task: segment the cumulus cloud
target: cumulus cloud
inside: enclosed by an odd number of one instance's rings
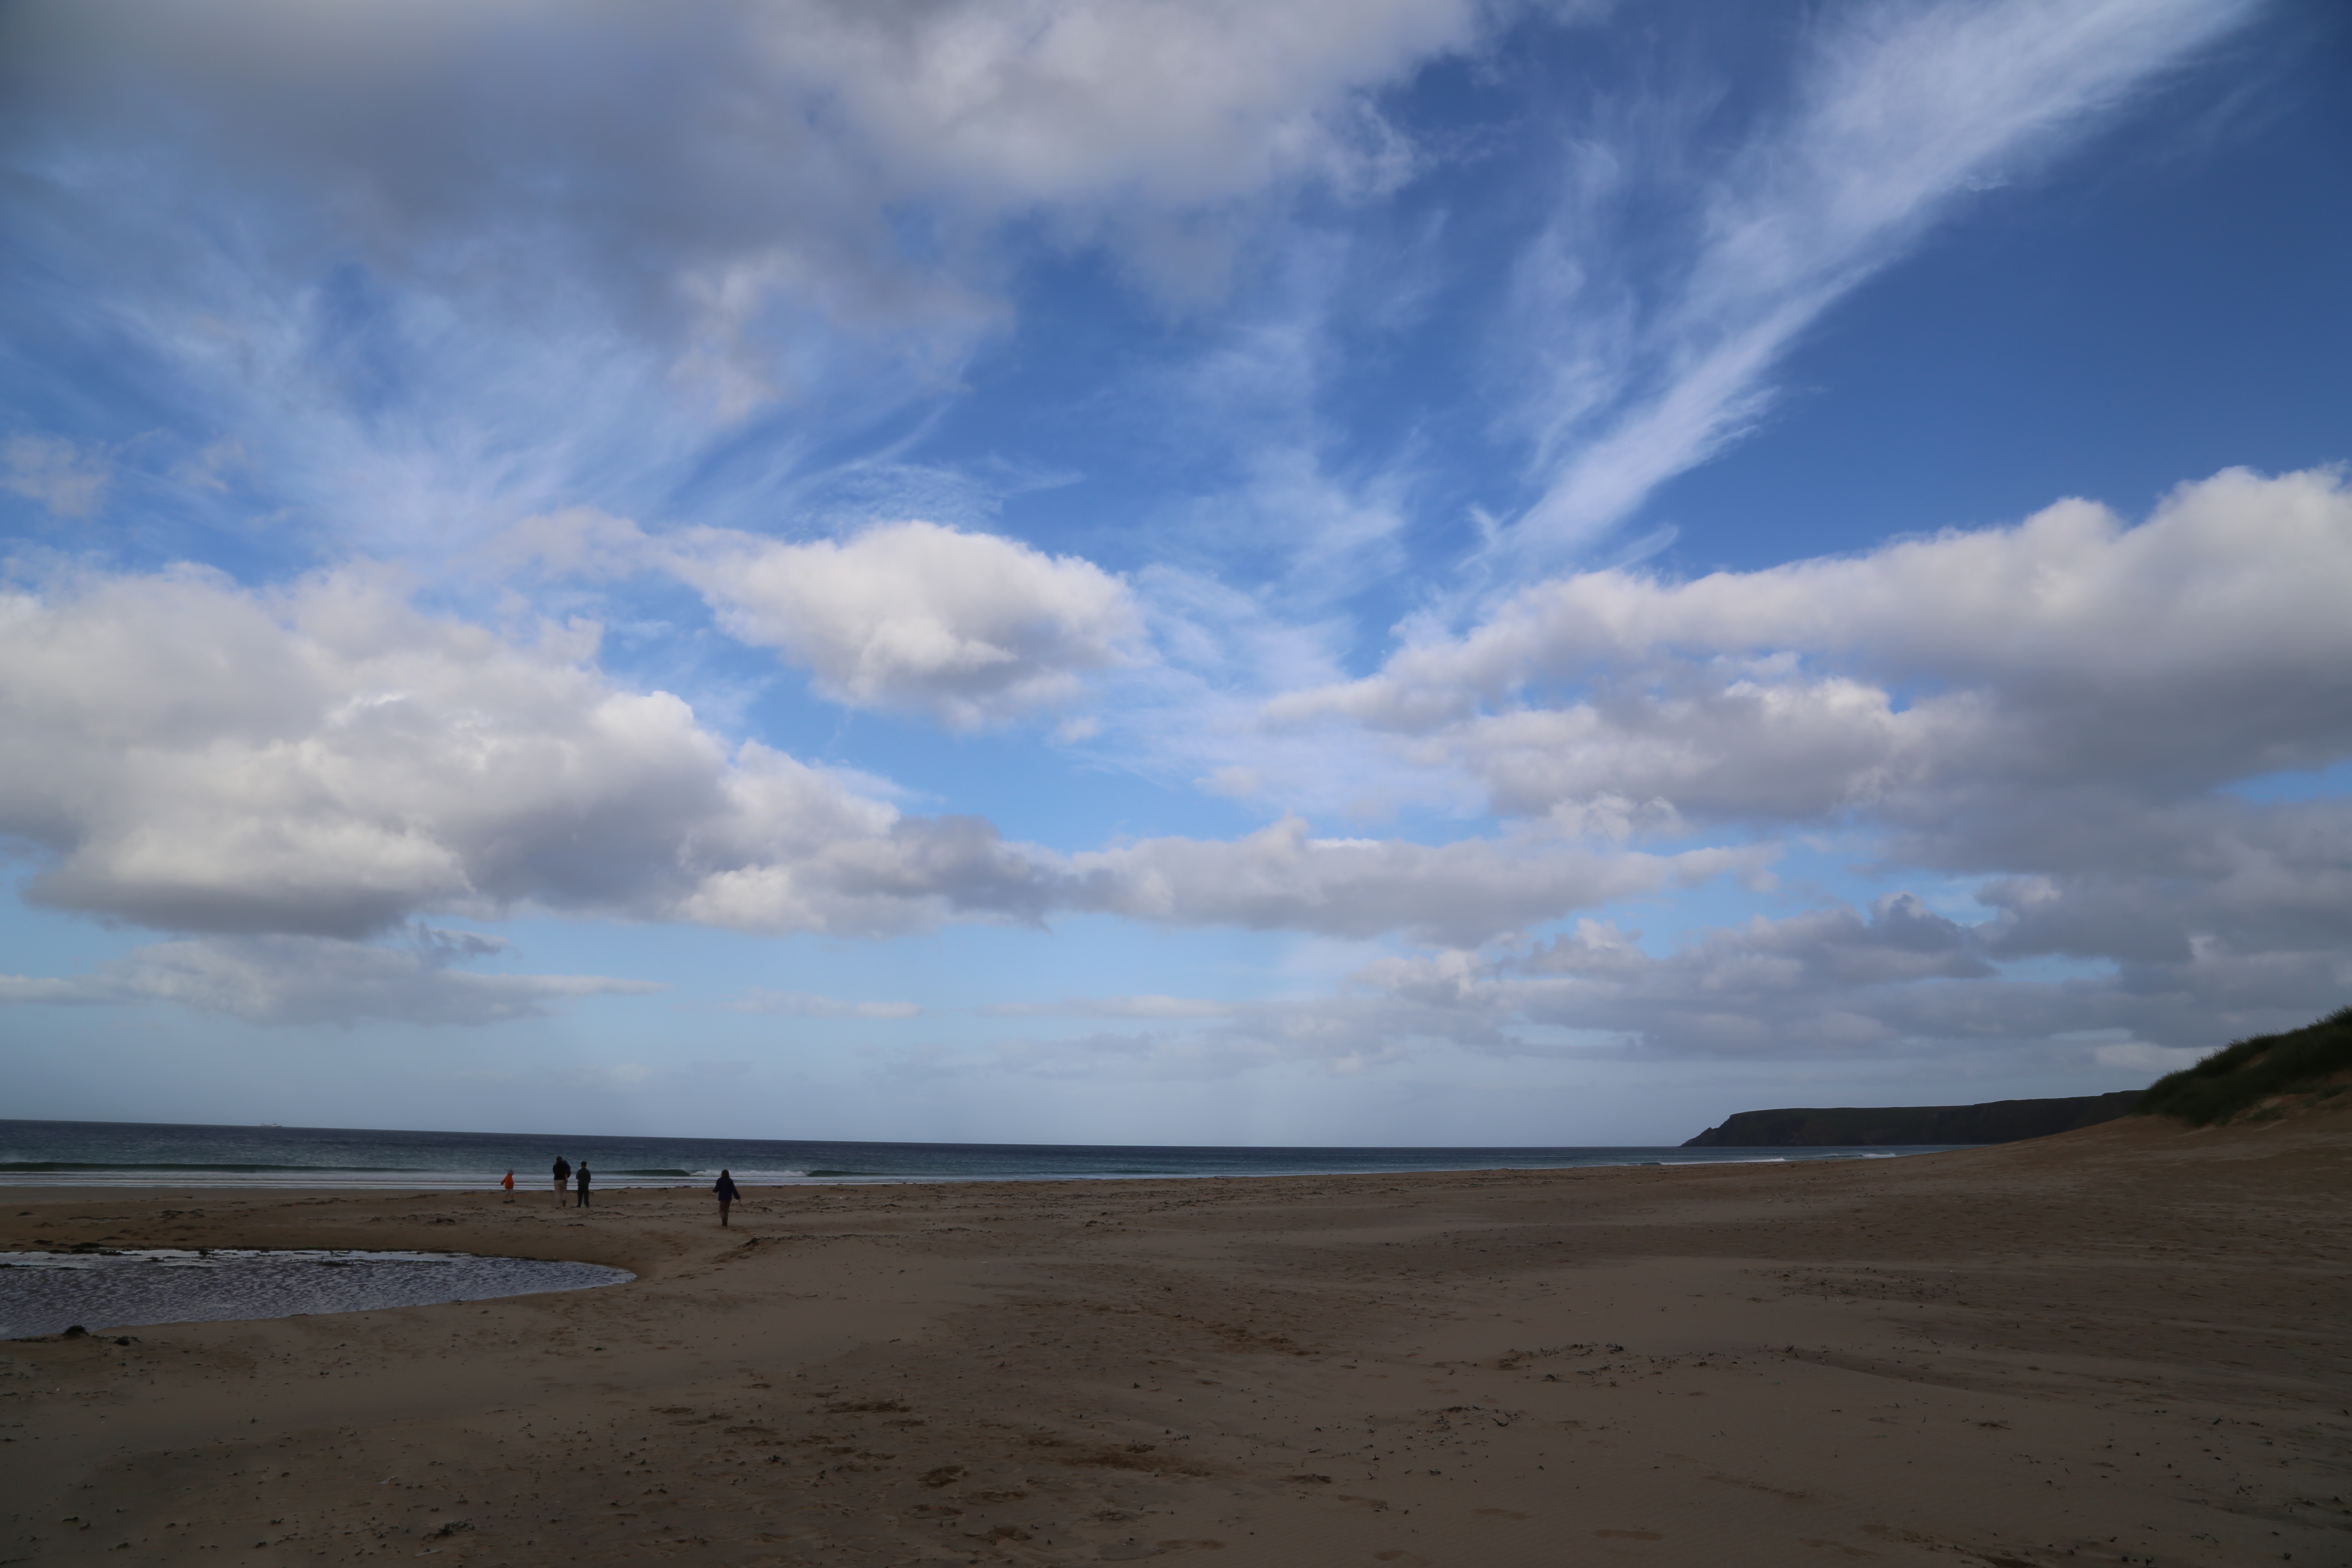
[[[910,819],[845,775],[809,766],[756,742],[730,747],[673,695],[618,689],[593,666],[594,627],[550,627],[531,645],[413,609],[386,582],[361,572],[317,578],[279,593],[253,594],[194,569],[160,576],[96,579],[0,598],[0,829],[47,854],[26,895],[36,902],[178,931],[362,937],[430,909],[497,913],[520,905],[651,919],[689,919],[758,930],[873,934],[920,927],[956,911],[1034,916],[1036,874],[969,819]]]
[[[730,746],[675,696],[616,687],[594,664],[595,627],[546,627],[529,644],[414,608],[380,574],[344,572],[257,594],[193,568],[162,575],[89,578],[0,596],[0,830],[42,853],[25,896],[36,903],[185,932],[362,938],[435,910],[495,916],[520,907],[706,923],[754,931],[887,936],[959,918],[1036,922],[1059,909],[1107,912],[1177,925],[1234,924],[1359,936],[1402,928],[1469,942],[1609,899],[1757,867],[1757,853],[1594,851],[1543,834],[1443,845],[1314,838],[1297,818],[1236,842],[1167,837],[1070,856],[1009,842],[984,819],[906,816],[858,777],[812,766],[753,742]]]
[[[956,729],[974,729],[1073,699],[1086,676],[1136,658],[1141,623],[1126,584],[1082,558],[1047,555],[1014,541],[912,521],[871,527],[846,540],[788,543],[726,531],[695,530],[663,552],[667,565],[704,595],[728,632],[747,643],[778,648],[786,659],[811,671],[819,693],[850,706],[924,712]]]
[[[2016,526],[1901,541],[1857,555],[1674,583],[1630,570],[1574,574],[1519,593],[1468,635],[1409,647],[1368,679],[1276,700],[1267,711],[1277,723],[1338,715],[1407,739],[1425,761],[1451,760],[1483,781],[1500,810],[1528,814],[1604,796],[1664,802],[1688,816],[1805,820],[1916,792],[2100,787],[2172,796],[2280,770],[2319,767],[2352,752],[2352,622],[2329,611],[2352,586],[2352,493],[2328,470],[2269,478],[2236,469],[2179,489],[2137,528],[2090,501],[2063,500]]]
[[[2268,989],[2322,1006],[2330,992],[2352,991],[2352,803],[2341,797],[2258,805],[2226,796],[2169,808],[2133,808],[2129,801],[2061,800],[2038,817],[2016,804],[1992,817],[1917,825],[1895,836],[1892,849],[1936,855],[1963,867],[1999,868],[1979,884],[1975,897],[1998,917],[1983,931],[1984,949],[1998,961],[2042,958],[2110,961],[2135,987],[2177,993],[2191,979],[2210,1001],[2241,1005]]]
[[[144,946],[89,975],[64,979],[0,976],[0,1002],[59,1005],[165,1002],[265,1025],[346,1023],[363,1016],[428,1025],[481,1025],[543,1015],[551,1001],[596,994],[635,994],[666,989],[656,983],[589,975],[507,975],[477,973],[452,967],[454,962],[505,949],[499,940],[419,927],[405,946],[386,946],[289,935],[205,938]]]
[[[2271,802],[2231,793],[2235,786],[2352,756],[2352,623],[2335,609],[2352,590],[2352,491],[2330,470],[2268,478],[2235,469],[2179,489],[2137,527],[2087,501],[2063,501],[2015,526],[1902,540],[1854,556],[1677,582],[1627,570],[1575,574],[1523,591],[1465,635],[1418,642],[1368,679],[1278,699],[1266,711],[1276,725],[1355,724],[1415,765],[1475,782],[1496,810],[1575,831],[1633,835],[1861,829],[1875,863],[1971,876],[1988,917],[1935,961],[1964,967],[2051,960],[2105,966],[2105,978],[2057,986],[1952,968],[1853,984],[1863,951],[1843,939],[1801,953],[1788,947],[1811,927],[1732,928],[1669,961],[1597,935],[1554,954],[1580,967],[1537,1012],[1551,1022],[1631,1029],[1675,1051],[1794,1050],[1829,1043],[1979,1036],[1993,1018],[2029,1036],[2120,1026],[2168,1051],[2322,1012],[2352,979],[2352,808],[2338,794]]]
[[[415,610],[383,576],[346,572],[259,594],[194,570],[152,576],[82,578],[0,601],[0,828],[39,852],[26,895],[48,905],[191,933],[82,979],[10,978],[0,990],[16,1002],[172,1000],[263,1023],[370,1016],[470,1023],[524,1015],[559,997],[644,988],[604,977],[477,975],[460,965],[498,954],[498,939],[415,924],[436,909],[490,916],[525,906],[779,932],[887,935],[957,919],[1043,921],[1061,910],[1362,939],[1394,933],[1443,951],[1372,964],[1339,995],[1250,1003],[1150,995],[1013,1006],[998,1013],[1202,1024],[1097,1041],[1140,1071],[1200,1075],[1292,1061],[1351,1071],[1433,1045],[1507,1054],[1558,1053],[1542,1030],[1597,1031],[1646,1055],[1750,1057],[1899,1049],[1930,1042],[2083,1038],[2173,1052],[2321,1012],[2352,978],[2352,813],[2336,798],[2265,805],[2215,794],[2119,795],[2133,775],[2070,790],[2011,788],[1991,740],[1972,779],[1918,766],[1874,796],[1871,817],[1911,853],[1990,867],[1976,894],[1986,917],[1966,926],[1907,896],[1701,933],[1663,958],[1606,923],[1528,947],[1518,934],[1582,910],[1768,868],[1769,845],[1652,852],[1611,841],[1643,821],[1622,797],[1561,802],[1506,835],[1435,844],[1319,836],[1295,816],[1234,841],[1165,837],[1067,854],[1008,841],[980,818],[907,816],[864,781],[714,735],[676,697],[620,689],[595,667],[593,627],[548,627],[531,643]],[[1728,648],[1747,679],[1800,679],[1811,649],[1783,669],[1766,633],[1798,626],[1853,659],[1940,645],[1930,616],[1904,614],[1904,581],[1965,590],[1955,559],[2002,560],[2032,526],[1994,537],[1913,542],[1927,565],[1868,558],[1753,575],[1780,610],[1742,619],[1738,595],[1691,611],[1672,585],[1625,582],[1638,612],[1570,643],[1679,658],[1701,679]],[[2120,577],[2224,590],[2193,551],[2108,526],[2066,573],[2035,574],[2049,607],[2008,636],[2064,647],[2070,616],[2147,613],[2192,637],[2228,626],[2165,602],[2113,607],[2114,552],[2158,545],[2160,562]],[[1969,647],[1980,691],[1945,673],[1934,699],[1972,700],[1979,736],[1996,736],[2014,655]],[[757,992],[745,1006],[804,1016],[910,1017],[914,1005]],[[1711,798],[1667,787],[1651,827],[1732,808],[1761,815],[1778,796]],[[2229,656],[2332,689],[2333,658],[2285,658],[2251,635]],[[1736,748],[1712,766],[1710,789],[1782,790]],[[1476,668],[1555,683],[1575,667],[1454,650]],[[2003,966],[2055,959],[2106,964],[2074,980],[2013,980]],[[1475,711],[1404,732],[1406,745],[1445,744],[1491,717]],[[2326,638],[2255,585],[2242,588],[2285,637]],[[1022,1070],[1076,1070],[1070,1042],[1021,1045]],[[1619,790],[1645,757],[1612,763],[1600,746],[1578,763]],[[2287,488],[2331,518],[2343,498],[2325,483]],[[2229,660],[2209,645],[2203,674],[2229,691]],[[2122,666],[2103,689],[2129,700]],[[1817,566],[1829,585],[1790,588]]]
[[[530,515],[504,531],[479,552],[486,561],[583,583],[608,583],[647,571],[667,572],[698,590],[729,635],[748,645],[776,648],[787,662],[810,672],[821,696],[856,708],[925,714],[956,730],[976,730],[1067,703],[1080,694],[1087,678],[1144,658],[1142,612],[1128,584],[1080,557],[1051,555],[1016,541],[916,520],[868,525],[842,539],[792,542],[732,530],[698,528],[656,539],[628,520],[586,506]]]

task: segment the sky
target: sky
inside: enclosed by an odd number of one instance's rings
[[[2237,1037],[2302,1024],[2352,998],[2352,21],[2323,0],[15,0],[0,34],[0,1051],[8,1117],[909,1141],[1502,1146],[1674,1143],[1744,1108],[1975,1101],[2135,1088]]]

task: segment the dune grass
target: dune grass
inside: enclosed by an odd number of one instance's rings
[[[2303,1093],[2326,1098],[2342,1093],[2346,1086],[2326,1082],[2330,1076],[2352,1068],[2352,1006],[2347,1006],[2296,1030],[2236,1041],[2191,1066],[2161,1078],[2147,1089],[2132,1110],[2136,1115],[2163,1114],[2202,1127],[2230,1121],[2278,1096]]]

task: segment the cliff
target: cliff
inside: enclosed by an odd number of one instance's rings
[[[1975,1144],[2006,1142],[2052,1134],[2116,1119],[2129,1113],[2143,1091],[2126,1090],[2095,1096],[2055,1099],[2003,1100],[1968,1106],[1888,1108],[1794,1108],[1740,1112],[1685,1142],[1683,1147],[1766,1147],[1900,1144]]]

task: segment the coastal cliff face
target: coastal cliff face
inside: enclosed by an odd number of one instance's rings
[[[1681,1147],[1741,1147],[2000,1143],[2049,1135],[2114,1120],[2128,1114],[2143,1090],[2124,1090],[2098,1096],[1995,1101],[1969,1106],[1889,1108],[1794,1108],[1739,1112],[1687,1142]]]

